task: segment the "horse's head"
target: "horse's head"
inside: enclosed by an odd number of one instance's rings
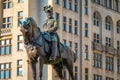
[[[37,25],[35,21],[32,17],[27,17],[22,23],[20,20],[21,25],[21,29],[20,29],[22,33],[24,33],[28,32],[32,30],[32,28],[37,28]]]
[[[23,22],[19,22],[21,23],[21,25],[20,29],[21,27],[20,31],[22,32],[24,40],[24,43],[28,43],[29,41],[29,43],[34,40],[36,40],[36,39],[41,31],[40,30],[38,26],[37,28],[37,25],[35,21],[32,17],[27,17]]]

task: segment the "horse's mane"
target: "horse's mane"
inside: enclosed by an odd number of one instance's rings
[[[32,26],[37,27],[36,21],[31,17],[27,17],[26,20],[26,21],[32,25]]]

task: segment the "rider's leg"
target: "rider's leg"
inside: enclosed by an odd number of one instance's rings
[[[55,60],[57,55],[57,41],[52,41],[51,45],[52,43],[51,47],[52,45],[52,48],[50,60]]]

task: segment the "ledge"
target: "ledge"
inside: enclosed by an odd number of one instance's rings
[[[1,36],[11,35],[12,33],[11,32],[11,28],[1,28],[0,35]]]
[[[105,52],[110,54],[115,55],[117,54],[117,50],[115,48],[111,47],[105,46]]]
[[[104,46],[103,45],[99,43],[94,43],[93,41],[93,50],[97,50],[103,52],[104,50]]]

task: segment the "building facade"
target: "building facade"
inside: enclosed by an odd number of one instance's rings
[[[45,22],[47,18],[47,17],[43,9],[44,6],[49,5],[53,6],[54,12],[54,16],[59,23],[59,27],[60,27],[58,32],[60,37],[60,41],[65,43],[73,50],[77,53],[79,53],[79,17],[79,1],[75,0],[76,1],[72,1],[66,2],[67,1],[62,2],[61,0],[34,0],[0,0],[0,26],[1,30],[0,39],[0,80],[7,80],[5,79],[13,80],[32,80],[32,74],[30,66],[28,62],[27,63],[28,58],[26,52],[24,48],[22,33],[20,31],[20,25],[19,21],[21,21],[25,19],[25,17],[32,16],[36,21],[41,30],[44,31],[42,27]],[[44,65],[43,74],[43,80],[58,80],[58,77],[50,65]],[[74,65],[75,74],[78,75],[78,68],[79,70],[78,64],[79,66],[79,61],[78,59]],[[70,79],[68,72],[65,67],[65,70],[64,68],[63,73],[66,78],[66,79]],[[37,75],[39,72],[39,66],[37,66],[37,72],[38,70]],[[38,74],[37,76],[37,79],[39,79]],[[77,75],[76,78],[78,77]]]
[[[74,67],[75,80],[120,80],[120,0],[0,0],[0,30],[1,28],[0,37],[0,80],[32,80],[32,76],[30,66],[27,61],[28,59],[24,46],[22,37],[22,33],[20,31],[20,25],[18,21],[21,20],[25,19],[25,17],[32,16],[36,21],[39,27],[44,31],[42,27],[45,22],[47,18],[45,12],[44,14],[43,7],[46,5],[52,5],[53,7],[54,12],[54,16],[59,23],[59,27],[60,27],[58,32],[60,37],[60,41],[66,43],[71,49],[77,53],[78,57],[77,61],[75,62]],[[50,65],[44,65],[43,74],[43,80],[59,80],[57,75]],[[70,80],[70,77],[66,68],[65,69],[64,67],[63,74],[66,79],[66,80]],[[37,66],[37,71],[39,70],[39,66]]]
[[[83,30],[82,28],[83,37],[82,35],[83,40],[84,40],[82,44],[83,48],[83,60],[82,62],[84,66],[82,66],[83,70],[82,72],[83,77],[82,80],[120,80],[120,68],[119,64],[120,60],[119,45],[120,37],[119,33],[120,23],[119,24],[120,18],[120,1],[118,0],[81,0],[83,1],[82,8],[83,11],[82,16],[82,24]]]

